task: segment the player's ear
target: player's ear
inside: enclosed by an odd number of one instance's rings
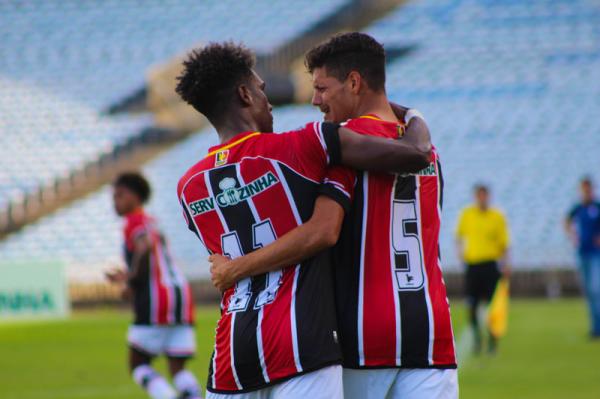
[[[252,105],[253,99],[251,91],[249,87],[245,84],[240,84],[237,89],[238,96],[243,106],[248,106]]]
[[[362,83],[362,78],[360,74],[356,71],[351,71],[348,76],[347,81],[351,91],[354,94],[358,94],[361,88],[363,81]]]

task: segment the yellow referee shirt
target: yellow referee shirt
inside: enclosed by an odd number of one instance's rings
[[[500,210],[493,208],[489,208],[484,211],[475,205],[471,205],[463,209],[460,214],[456,231],[456,237],[462,240],[464,247],[464,259],[467,264],[477,263],[489,261],[496,261],[500,259],[509,245],[509,233],[505,217]]]

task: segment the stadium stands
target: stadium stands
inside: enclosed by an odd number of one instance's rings
[[[471,188],[476,181],[490,184],[496,204],[507,212],[513,236],[512,262],[516,267],[529,268],[572,265],[572,249],[563,234],[559,221],[576,197],[577,179],[587,173],[600,180],[597,169],[600,146],[600,120],[596,117],[600,104],[600,2],[589,0],[557,1],[471,0],[428,0],[408,3],[366,29],[388,47],[414,46],[413,52],[392,62],[388,68],[388,94],[397,102],[419,107],[428,119],[443,162],[446,181],[441,245],[444,268],[459,267],[453,246],[453,229],[460,208],[471,200]],[[94,147],[109,145],[130,130],[149,121],[143,117],[120,121],[97,116],[97,107],[115,99],[120,89],[139,83],[139,69],[176,51],[183,42],[201,39],[204,29],[222,40],[234,30],[217,31],[216,22],[197,22],[185,12],[190,8],[176,2],[165,16],[157,15],[159,7],[148,6],[148,18],[172,24],[173,37],[165,38],[153,31],[148,38],[136,33],[146,20],[130,21],[124,16],[117,18],[116,2],[110,2],[112,17],[97,16],[108,26],[127,25],[127,35],[110,32],[94,51],[84,52],[87,74],[79,70],[77,79],[92,79],[89,67],[103,76],[102,63],[108,64],[106,81],[113,90],[103,89],[101,83],[84,83],[92,89],[74,100],[70,98],[76,84],[65,85],[64,97],[47,94],[48,101],[44,101],[44,76],[19,72],[19,63],[36,57],[10,53],[17,61],[0,61],[0,85],[11,85],[11,92],[26,91],[36,98],[37,110],[44,109],[42,102],[54,102],[56,109],[66,103],[90,121],[90,128],[71,130],[86,133],[87,141],[101,123],[105,132]],[[46,259],[61,258],[73,265],[69,272],[72,279],[95,278],[108,259],[120,262],[120,223],[112,212],[108,187],[28,227],[0,243],[2,258],[17,258],[27,255]],[[183,171],[204,153],[217,139],[209,129],[187,139],[143,168],[157,190],[149,210],[156,213],[170,240],[174,255],[186,270],[206,276],[206,268],[198,265],[203,256],[195,239],[184,227],[175,195],[175,183]],[[321,118],[309,105],[275,109],[276,130],[291,129],[308,120]],[[260,33],[242,30],[243,39],[256,48],[277,46],[281,42],[264,44]],[[78,54],[70,44],[63,49],[70,73],[77,69]],[[90,35],[68,31],[52,43],[73,43]],[[0,187],[14,188],[13,173],[5,174],[2,163]],[[136,65],[137,74],[117,70],[126,64]],[[223,26],[238,28],[242,24],[223,18]],[[309,26],[301,23],[288,31],[289,36]],[[0,108],[5,109],[9,95],[2,90]],[[77,12],[75,4],[67,3],[62,12]],[[215,2],[240,12],[234,2]],[[48,147],[47,135],[32,138]],[[0,152],[8,148],[1,135]],[[124,128],[111,130],[114,123],[123,123]],[[152,58],[144,58],[145,51],[151,47]],[[113,43],[124,43],[112,54]],[[188,24],[193,24],[192,34],[186,33]],[[269,13],[265,21],[279,18]],[[259,0],[255,7],[269,7]],[[0,56],[10,51],[3,45]],[[58,119],[53,111],[43,114]],[[14,34],[8,41],[16,47]],[[32,115],[36,109],[32,106],[26,115]],[[276,35],[268,35],[271,40],[280,40]],[[254,9],[254,19],[262,15]],[[215,15],[230,15],[222,10]],[[122,65],[117,57],[126,57]],[[0,30],[11,30],[0,24]],[[306,2],[306,10],[314,8]],[[65,116],[67,122],[77,123]]]
[[[99,115],[97,111],[77,101],[52,94],[28,82],[12,80],[0,75],[0,112],[2,116],[0,120],[0,208],[6,206],[9,201],[17,199],[28,193],[34,192],[38,187],[51,185],[56,178],[68,177],[71,171],[112,151],[117,145],[122,144],[130,137],[138,133],[143,127],[151,125],[152,121],[148,115],[108,117]]]
[[[471,187],[480,180],[491,185],[495,202],[508,214],[513,236],[512,260],[516,267],[563,266],[573,264],[572,248],[561,230],[561,220],[577,194],[577,181],[584,174],[594,175],[599,180],[600,121],[597,117],[600,101],[600,1],[427,0],[409,3],[374,24],[366,31],[388,46],[414,46],[415,50],[410,56],[396,60],[388,68],[388,92],[397,102],[418,106],[429,120],[436,144],[441,153],[446,180],[442,236],[442,255],[445,266],[458,266],[452,239],[459,208],[471,200]]]
[[[128,2],[110,0],[99,2],[62,1],[58,2],[5,2],[0,5],[0,34],[3,40],[1,52],[0,74],[33,82],[45,88],[70,95],[95,107],[104,107],[143,85],[145,70],[154,63],[162,62],[196,44],[213,40],[242,40],[249,46],[259,52],[268,52],[297,36],[345,4],[349,0],[297,0],[291,8],[288,1],[253,0],[251,8],[246,2],[230,0],[186,1],[170,0],[164,1]]]
[[[111,189],[107,186],[100,191],[25,228],[18,234],[10,236],[7,240],[0,242],[0,250],[3,260],[23,258],[24,253],[28,258],[42,260],[62,260],[68,264],[68,275],[71,280],[83,281],[101,279],[104,267],[121,263],[121,222],[112,209]],[[207,277],[206,256],[197,239],[185,225],[176,193],[177,181],[186,170],[205,155],[209,147],[217,143],[217,135],[210,129],[205,129],[180,143],[145,166],[142,171],[148,176],[154,189],[153,197],[147,209],[156,216],[168,239],[175,259],[190,276]],[[310,121],[320,119],[320,114],[310,106],[292,106],[275,110],[275,129],[279,131],[290,130]]]
[[[164,61],[198,43],[226,39],[242,40],[258,52],[268,52],[297,36],[345,4],[349,0],[302,0],[293,8],[285,1],[254,0],[250,8],[246,2],[214,0],[201,2],[171,0],[167,1],[127,2],[112,0],[99,2],[62,1],[58,2],[0,2],[0,110],[0,208],[58,177],[68,176],[69,171],[108,153],[152,123],[150,116],[108,117],[100,112],[143,86],[147,68],[155,63]]]

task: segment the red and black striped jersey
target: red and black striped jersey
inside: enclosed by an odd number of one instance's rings
[[[228,142],[210,149],[209,154],[190,169],[179,181],[178,193],[188,225],[210,253],[217,253],[234,258],[261,248],[309,219],[312,213],[316,197],[329,163],[330,154],[339,154],[339,140],[335,124],[312,123],[300,130],[278,134],[250,132],[240,134]],[[331,261],[327,252],[301,263],[241,281],[222,295],[221,316],[216,329],[216,337],[207,386],[211,392],[236,393],[255,390],[290,377],[341,362],[341,354],[337,339]]]
[[[438,155],[434,149],[430,165],[418,173],[399,175],[358,172],[352,207],[344,223],[340,239],[335,249],[334,267],[336,290],[336,307],[345,368],[361,368],[402,367],[407,368],[456,368],[454,342],[449,307],[441,269],[438,241],[439,237],[443,181]],[[381,137],[398,138],[400,126],[369,116],[348,121],[346,126],[357,132]]]
[[[140,325],[163,325],[194,324],[194,304],[189,284],[181,271],[172,261],[165,239],[157,227],[154,219],[141,210],[127,214],[124,229],[124,240],[125,258],[128,267],[131,271],[135,240],[144,234],[151,243],[151,248],[148,256],[142,258],[141,262],[148,262],[142,266],[136,279],[131,284],[134,294],[134,308],[135,318],[134,323]]]

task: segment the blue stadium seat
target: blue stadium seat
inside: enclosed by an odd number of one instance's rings
[[[600,33],[597,23],[600,18],[600,2],[596,1],[428,0],[411,2],[372,25],[367,31],[388,46],[415,45],[417,50],[411,56],[394,61],[388,68],[388,92],[397,102],[418,106],[428,118],[444,165],[446,182],[441,248],[445,267],[459,267],[453,244],[453,231],[460,208],[471,200],[471,187],[481,180],[491,185],[495,201],[508,215],[513,236],[512,260],[517,267],[547,267],[573,265],[573,251],[561,228],[561,220],[577,195],[577,180],[584,174],[594,175],[599,181],[600,120],[596,117],[600,99]]]
[[[346,4],[349,0],[298,0],[291,7],[288,1],[257,0],[251,3],[230,0],[186,1],[175,0],[138,2],[107,1],[98,2],[0,2],[0,188],[0,208],[15,199],[107,153],[153,123],[150,116],[107,117],[101,114],[102,110],[144,86],[146,70],[155,63],[163,62],[196,44],[213,40],[242,40],[250,47],[261,53],[269,52],[302,33]]]

